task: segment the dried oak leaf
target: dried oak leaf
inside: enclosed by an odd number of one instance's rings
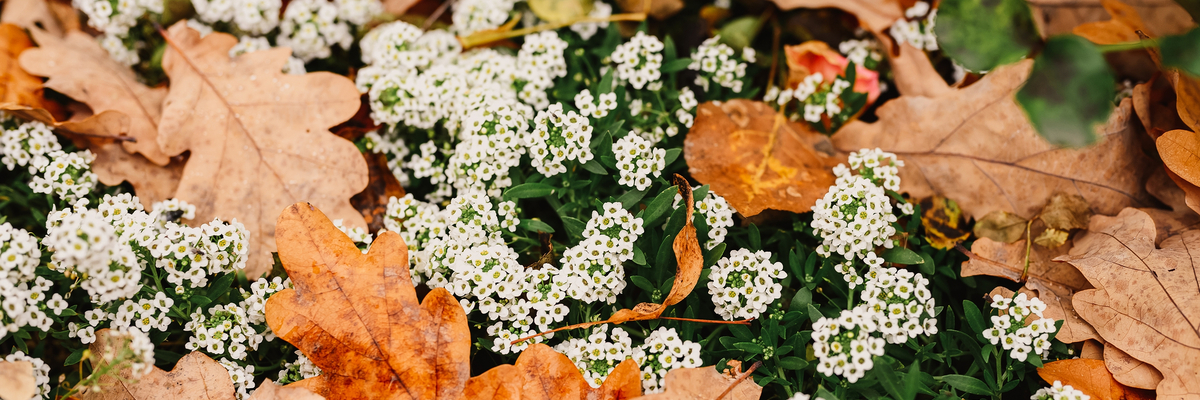
[[[709,184],[715,192],[724,196],[735,210],[747,218],[769,209],[800,213],[809,211],[816,200],[822,198],[835,179],[830,169],[840,162],[825,136],[812,131],[804,124],[789,121],[765,103],[746,100],[733,100],[719,104],[710,101],[699,106],[696,120],[684,143],[684,154],[692,177],[702,183]]]
[[[5,0],[0,15],[0,23],[6,23],[29,29],[40,28],[59,36],[63,34],[64,30],[51,7],[52,0]]]
[[[581,399],[585,398],[612,399],[627,398],[640,394],[640,376],[636,364],[621,366],[599,389],[591,389],[569,359],[542,344],[532,346],[519,356],[516,365],[503,365],[472,379],[469,369],[471,339],[466,316],[458,301],[443,288],[434,289],[419,303],[409,274],[407,246],[395,232],[384,232],[373,243],[369,252],[364,254],[313,205],[299,203],[286,208],[277,221],[278,256],[296,288],[274,294],[266,304],[267,323],[278,336],[297,347],[322,370],[322,375],[292,384],[331,399]]]
[[[1069,33],[1078,26],[1088,23],[1108,20],[1112,18],[1105,8],[1104,0],[1035,0],[1029,2],[1036,22],[1043,37]],[[1134,2],[1132,8],[1140,17],[1146,26],[1153,27],[1153,33],[1160,35],[1182,34],[1196,24],[1185,10],[1175,2],[1170,0],[1141,0]]]
[[[43,84],[41,79],[25,71],[18,63],[19,56],[29,49],[36,49],[33,43],[22,28],[10,23],[2,23],[0,27],[0,105],[7,107],[42,109],[52,108],[54,104],[44,99],[43,94]],[[8,8],[9,2],[4,3]]]
[[[1149,400],[1154,398],[1153,394],[1145,391],[1127,387],[1114,380],[1112,374],[1105,368],[1105,361],[1079,358],[1055,361],[1047,363],[1037,370],[1039,376],[1048,383],[1060,382],[1064,385],[1069,385],[1096,400]]]
[[[82,395],[83,400],[139,400],[160,399],[183,400],[235,400],[235,389],[227,371],[222,365],[200,352],[192,352],[181,358],[170,372],[153,367],[142,377],[134,377],[128,368],[101,377],[99,381],[100,391],[85,391]],[[113,335],[107,328],[96,333],[97,339],[91,346],[94,362],[105,363],[105,355],[112,354],[124,345],[125,340]]]
[[[1200,243],[1200,230],[1187,230],[1166,239],[1156,248],[1155,243],[1156,225],[1147,213],[1127,207],[1114,217],[1094,216],[1087,232],[1076,238],[1070,254],[1055,260],[1068,262],[1077,268],[1095,288],[1076,293],[1072,303],[1081,317],[1092,324],[1104,340],[1134,358],[1152,366],[1164,377],[1155,388],[1160,399],[1200,399],[1200,282],[1195,264],[1200,260],[1200,251],[1194,250]]]
[[[1020,217],[1005,211],[997,210],[989,213],[974,223],[973,232],[978,238],[986,238],[1003,243],[1013,243],[1023,237],[1028,221]]]
[[[10,362],[4,361],[0,361],[0,399],[7,400],[26,400],[35,397],[38,388],[34,376],[32,364],[26,361]]]
[[[669,371],[665,377],[664,392],[645,396],[638,398],[646,400],[707,400],[712,399],[723,390],[733,384],[736,379],[717,371],[715,365],[701,368],[681,368]],[[725,395],[724,399],[731,400],[757,400],[761,397],[762,388],[749,379],[737,383],[735,387]]]
[[[1114,214],[1125,206],[1151,204],[1144,187],[1145,178],[1153,165],[1136,143],[1136,132],[1131,127],[1129,101],[1123,102],[1100,132],[1101,142],[1085,149],[1067,149],[1054,147],[1035,131],[1012,96],[1026,80],[1032,62],[1025,61],[997,69],[973,84],[935,97],[903,96],[878,108],[879,121],[874,123],[855,121],[842,128],[832,139],[836,149],[845,152],[876,147],[896,154],[907,164],[900,171],[902,182],[901,190],[919,198],[938,195],[954,199],[968,216],[978,219],[993,211],[1006,211],[1026,219],[1034,217],[1053,192],[1081,194],[1098,214]]]
[[[903,0],[772,0],[782,10],[789,10],[797,8],[838,8],[855,15],[864,29],[877,33],[882,33],[897,20],[905,18],[904,11],[906,7]]]
[[[50,78],[44,83],[47,87],[88,105],[97,114],[111,110],[120,112],[130,117],[127,134],[137,140],[123,143],[124,148],[131,153],[138,153],[157,165],[166,165],[170,158],[160,148],[157,140],[158,132],[158,122],[162,112],[162,104],[167,92],[166,88],[150,88],[140,83],[132,69],[114,61],[92,36],[79,31],[69,32],[62,38],[38,29],[32,29],[31,34],[40,47],[22,53],[20,60],[21,67],[32,74]]]
[[[354,144],[331,133],[328,129],[352,117],[359,108],[359,93],[349,78],[326,72],[287,76],[280,71],[290,52],[284,48],[249,53],[230,59],[228,52],[238,41],[232,35],[217,33],[203,37],[182,22],[172,26],[167,34],[169,46],[162,65],[171,82],[159,126],[158,142],[169,156],[191,151],[175,196],[196,206],[196,221],[238,219],[250,232],[250,252],[246,273],[253,278],[271,269],[275,247],[275,217],[281,210],[298,201],[308,201],[328,211],[336,219],[342,219],[347,227],[365,227],[365,221],[348,200],[368,184],[368,173],[365,161]]]
[[[300,387],[284,387],[277,384],[270,379],[267,379],[251,394],[248,400],[321,400],[325,398]]]
[[[1048,249],[1035,246],[1030,249],[1027,272],[1025,266],[1027,249],[1025,240],[1020,240],[1010,244],[1000,243],[988,238],[980,238],[974,242],[967,261],[961,265],[961,276],[989,275],[1004,278],[1016,282],[1024,282],[1026,289],[1038,292],[1037,296],[1048,305],[1044,317],[1065,321],[1056,338],[1066,343],[1078,342],[1099,337],[1091,325],[1079,317],[1075,311],[1071,300],[1074,293],[1092,287],[1085,278],[1072,265],[1051,261],[1056,257],[1066,254],[1070,246],[1061,246],[1054,249]]]
[[[684,8],[684,4],[683,0],[617,0],[618,5],[624,12],[631,13],[638,13],[643,12],[646,4],[649,4],[649,10],[647,14],[652,17],[659,20],[664,20],[676,14]]]
[[[1102,351],[1106,367],[1117,381],[1127,386],[1144,389],[1154,389],[1163,380],[1163,375],[1154,367],[1132,357],[1110,343],[1104,343]]]
[[[1136,32],[1141,31],[1148,35],[1152,35],[1151,31],[1146,27],[1136,9],[1117,0],[1100,0],[1100,4],[1112,18],[1108,20],[1084,23],[1071,29],[1071,32],[1098,44],[1112,44],[1137,41],[1142,39]]]
[[[936,195],[920,201],[922,211],[921,222],[925,230],[925,237],[932,247],[939,249],[948,249],[966,240],[972,232],[965,229],[967,222],[963,217],[961,210],[955,201]]]

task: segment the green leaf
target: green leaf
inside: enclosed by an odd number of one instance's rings
[[[209,287],[206,294],[210,299],[217,299],[229,291],[233,282],[236,278],[236,274],[232,273],[226,273],[215,280]]]
[[[991,395],[991,389],[982,381],[974,377],[963,375],[946,375],[935,378],[944,382],[956,389],[968,393],[978,395]]]
[[[586,224],[583,222],[573,217],[561,216],[564,227],[567,231],[569,235],[574,236],[581,236],[584,229],[586,229]]]
[[[810,290],[804,287],[801,287],[791,300],[789,310],[806,310],[808,305],[812,304],[812,294]]]
[[[200,295],[192,295],[188,299],[192,306],[197,307],[202,307],[206,305],[211,304],[213,300],[208,297]]]
[[[535,198],[547,196],[554,193],[555,187],[540,183],[525,183],[514,186],[505,191],[502,196],[504,200],[514,200],[528,198]]]
[[[691,64],[692,60],[691,58],[684,58],[672,61],[665,64],[661,67],[661,73],[665,74],[670,73],[677,72],[685,69]]]
[[[761,250],[761,237],[758,229],[755,224],[750,224],[748,231],[748,237],[750,244],[752,250]]]
[[[896,247],[883,252],[882,256],[883,260],[892,263],[906,265],[913,265],[925,263],[924,259],[917,253],[909,249]]]
[[[1164,66],[1177,68],[1194,76],[1200,77],[1200,28],[1195,28],[1182,35],[1163,37],[1159,43],[1162,57],[1162,62]]]
[[[736,337],[743,340],[751,341],[755,337],[749,328],[743,325],[730,325],[730,330],[734,335]]]
[[[931,256],[925,252],[921,252],[920,255],[924,262],[920,264],[920,270],[922,273],[931,277],[935,274],[937,266],[935,264]]]
[[[608,175],[607,171],[602,164],[600,164],[596,159],[592,159],[585,163],[581,166],[586,170],[594,174],[601,175]]]
[[[755,354],[762,354],[764,350],[763,347],[755,343],[749,342],[740,342],[734,344],[735,347],[744,351]]]
[[[726,243],[720,243],[712,249],[705,257],[704,261],[704,265],[706,268],[715,265],[717,262],[723,255],[726,248]]]
[[[1080,147],[1093,143],[1097,139],[1094,130],[1096,124],[1104,123],[1112,112],[1115,93],[1114,76],[1102,54],[1096,46],[1087,40],[1075,35],[1061,35],[1048,40],[1043,51],[1037,58],[1027,82],[1017,93],[1016,98],[1038,132],[1050,142],[1057,145]]]
[[[818,388],[814,396],[814,398],[825,400],[840,400],[835,395],[827,390],[823,387],[818,387]]]
[[[551,226],[539,220],[533,219],[521,219],[517,226],[528,231],[539,232],[554,233],[555,231]]]
[[[963,300],[964,314],[970,326],[975,333],[981,333],[985,330],[986,323],[987,321],[978,308],[975,303],[969,300]]]
[[[779,359],[778,364],[784,368],[790,370],[801,370],[807,367],[809,363],[803,359],[798,357],[786,357]]]
[[[666,166],[670,166],[679,156],[682,152],[682,148],[672,148],[666,150],[664,158],[665,163],[663,164]],[[696,199],[701,201],[702,197]]]
[[[648,294],[653,293],[656,289],[652,283],[647,279],[638,275],[634,275],[629,278],[637,287],[641,288],[644,292]]]
[[[647,265],[644,252],[642,251],[640,247],[634,246],[634,255],[633,260],[635,264],[644,266]]]
[[[83,352],[87,348],[78,348],[71,352],[64,362],[64,366],[69,366],[74,365],[81,361]]]
[[[758,33],[761,27],[759,16],[743,16],[728,23],[719,30],[720,41],[732,47],[735,51],[739,51],[750,44]]]
[[[1028,5],[1023,0],[944,0],[938,5],[936,23],[934,29],[940,49],[958,63],[969,70],[979,72],[991,70],[998,66],[1014,62],[1026,56],[1040,39]]]
[[[808,306],[808,311],[809,317],[812,322],[815,322],[824,317],[820,310],[810,303]]]
[[[659,220],[673,204],[675,195],[678,191],[675,186],[669,186],[661,192],[652,200],[648,204],[643,215],[643,226],[654,226]]]
[[[637,191],[633,191],[627,192],[620,196],[617,201],[621,203],[623,208],[628,209],[639,203],[643,197],[647,194],[648,190],[641,190]]]

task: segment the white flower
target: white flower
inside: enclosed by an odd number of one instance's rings
[[[631,134],[619,139],[613,145],[612,150],[616,157],[619,175],[618,184],[642,190],[649,188],[653,183],[651,176],[657,177],[661,176],[661,172],[665,167],[665,149],[654,147],[652,143],[636,135]]]
[[[261,35],[269,32],[279,25],[279,17],[282,4],[281,0],[192,0],[192,4],[196,11],[197,18],[201,21],[211,24],[222,22],[229,22],[240,31],[254,35]]]
[[[457,35],[464,37],[476,32],[484,30],[495,29],[507,22],[515,4],[515,0],[461,0],[453,4],[452,25]]]
[[[687,67],[692,70],[698,71],[697,82],[704,82],[701,86],[707,89],[709,80],[723,87],[729,88],[736,92],[741,92],[743,84],[742,80],[745,76],[747,64],[736,58],[734,50],[728,46],[720,42],[720,36],[715,36],[704,41],[692,54],[692,63]],[[745,46],[741,58],[754,63],[755,54],[754,49]]]
[[[777,282],[788,275],[783,270],[783,263],[770,261],[771,253],[762,250],[754,252],[744,249],[732,250],[728,257],[721,258],[709,273],[708,289],[716,308],[717,314],[729,321],[742,319],[757,318],[765,311],[770,304],[782,296],[782,286]]]
[[[566,172],[565,161],[574,160],[580,163],[585,163],[593,158],[590,146],[593,129],[588,118],[573,111],[564,112],[561,104],[554,104],[539,112],[534,119],[535,124],[531,133],[527,135],[525,141],[532,164],[544,175],[551,176]]]
[[[632,349],[631,357],[641,369],[643,390],[646,394],[659,393],[665,389],[665,376],[667,372],[680,368],[696,368],[702,365],[701,354],[701,347],[699,343],[681,339],[674,328],[660,327],[649,334],[645,339],[643,344]]]
[[[612,370],[621,362],[634,355],[632,344],[628,334],[621,328],[613,328],[610,336],[608,332],[608,325],[602,325],[593,329],[590,335],[585,339],[570,339],[558,345],[555,349],[569,358],[584,376],[585,381],[593,388],[599,388]]]
[[[649,83],[659,81],[661,73],[663,43],[655,36],[648,35],[640,31],[627,42],[620,45],[615,49],[610,58],[616,65],[616,78],[628,83],[636,89],[641,89]]]

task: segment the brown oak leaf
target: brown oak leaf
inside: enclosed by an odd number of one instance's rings
[[[268,378],[250,395],[249,400],[320,400],[325,398],[306,389],[299,387],[288,387],[280,386]]]
[[[1069,33],[1076,27],[1087,23],[1105,21],[1111,18],[1104,5],[1104,0],[1035,0],[1028,2],[1031,6],[1034,19],[1043,37]],[[1140,15],[1140,19],[1158,35],[1167,35],[1182,34],[1195,25],[1188,13],[1173,0],[1140,0],[1132,2],[1132,9]]]
[[[597,390],[589,387],[575,366],[564,356],[541,344],[529,347],[514,365],[503,365],[474,378],[470,377],[469,360],[471,341],[466,315],[456,299],[441,287],[433,290],[419,303],[409,275],[407,247],[398,234],[384,231],[373,243],[369,252],[364,255],[345,234],[341,233],[326,216],[310,204],[298,203],[287,208],[279,217],[276,239],[279,243],[279,258],[295,286],[271,296],[266,305],[267,323],[279,337],[295,345],[322,370],[322,375],[295,383],[327,398],[348,399],[584,399],[619,399],[640,395],[640,373],[632,362],[620,367]]]
[[[681,0],[617,0],[618,5],[624,12],[631,13],[638,13],[642,12],[646,4],[649,4],[649,8],[648,15],[659,20],[664,20],[676,14],[684,8],[684,2]]]
[[[664,379],[664,392],[645,396],[638,398],[646,400],[704,400],[711,399],[734,383],[736,379],[717,371],[715,365],[701,368],[681,368],[669,371]],[[761,397],[762,388],[749,379],[738,382],[725,396],[724,399],[731,400],[757,400]]]
[[[0,399],[10,400],[25,400],[35,397],[38,388],[36,384],[32,363],[25,361],[20,361],[14,362],[0,361]]]
[[[1195,264],[1200,260],[1200,230],[1189,229],[1165,239],[1156,248],[1155,241],[1156,230],[1154,221],[1143,211],[1127,208],[1114,217],[1094,216],[1086,233],[1077,237],[1069,255],[1056,259],[1068,262],[1077,268],[1095,288],[1076,293],[1072,303],[1081,317],[1092,324],[1104,340],[1132,357],[1157,369],[1164,377],[1155,388],[1159,399],[1200,399],[1200,281]]]
[[[28,29],[40,28],[60,37],[64,30],[51,7],[52,0],[5,0],[0,15],[0,23],[7,23]]]
[[[321,207],[350,227],[365,227],[364,219],[348,200],[368,184],[368,167],[354,144],[331,133],[328,129],[352,117],[359,108],[359,93],[349,78],[326,72],[287,76],[280,71],[290,52],[284,48],[249,53],[230,59],[228,52],[238,41],[232,35],[217,33],[203,37],[181,22],[171,27],[167,35],[169,46],[162,65],[172,84],[164,102],[158,142],[169,156],[191,151],[175,197],[196,206],[196,221],[238,219],[251,233],[247,275],[255,277],[271,269],[275,247],[275,216],[289,205],[303,200]]]
[[[822,198],[836,179],[830,169],[840,162],[825,136],[812,131],[804,124],[789,121],[765,103],[746,100],[733,100],[719,104],[711,102],[701,104],[697,110],[697,118],[684,143],[684,154],[692,177],[702,183],[710,185],[715,192],[725,197],[736,211],[747,218],[769,209],[801,213],[809,211],[817,199]]]
[[[1022,239],[1008,245],[988,238],[980,238],[974,242],[967,261],[962,264],[961,276],[989,275],[1003,278],[1016,282],[1024,282],[1026,289],[1036,292],[1039,299],[1046,303],[1045,317],[1065,321],[1055,338],[1068,344],[1092,338],[1100,338],[1092,326],[1078,316],[1073,307],[1071,300],[1074,292],[1092,287],[1086,280],[1072,265],[1053,261],[1055,257],[1067,254],[1070,244],[1051,249],[1038,246],[1030,248],[1027,273],[1025,268],[1026,256],[1026,241]]]
[[[1123,384],[1132,387],[1144,389],[1154,389],[1163,380],[1163,375],[1154,367],[1132,357],[1110,343],[1104,343],[1102,351],[1106,367],[1113,375],[1114,379]]]
[[[52,109],[56,105],[44,99],[43,94],[43,83],[41,79],[23,70],[18,62],[19,56],[29,49],[36,49],[33,43],[21,27],[10,23],[2,23],[0,27],[0,104],[7,108]]]
[[[918,198],[940,195],[956,200],[966,215],[979,219],[993,211],[1006,211],[1026,219],[1033,218],[1053,193],[1061,192],[1082,195],[1098,214],[1114,214],[1125,206],[1145,206],[1153,203],[1143,185],[1152,165],[1136,142],[1136,130],[1131,128],[1129,101],[1123,102],[1100,132],[1101,143],[1085,149],[1067,149],[1054,147],[1035,131],[1013,97],[1026,79],[1032,62],[1026,61],[997,69],[971,85],[937,97],[903,96],[878,108],[879,122],[851,122],[832,137],[836,150],[847,152],[867,148],[877,148],[897,154],[906,164],[901,170],[902,190]]]
[[[228,372],[220,363],[199,352],[192,352],[181,358],[170,372],[153,367],[143,376],[134,377],[126,364],[124,369],[101,377],[98,384],[100,390],[85,390],[82,395],[83,400],[138,400],[161,399],[184,400],[235,400],[235,389]],[[125,340],[114,335],[107,329],[96,332],[97,339],[90,347],[95,361],[105,365],[107,356],[118,352]]]
[[[1105,361],[1079,358],[1055,361],[1044,364],[1043,368],[1037,368],[1038,375],[1048,383],[1060,382],[1064,385],[1069,385],[1096,400],[1149,400],[1154,398],[1153,394],[1145,391],[1127,387],[1117,382],[1106,368]]]
[[[906,1],[902,0],[772,0],[781,10],[789,10],[797,8],[838,8],[855,15],[864,29],[877,33],[882,33],[893,24],[896,20],[904,18],[905,5]]]

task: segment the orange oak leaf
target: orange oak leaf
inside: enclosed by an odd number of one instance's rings
[[[277,384],[270,379],[267,379],[250,395],[249,400],[321,400],[325,398],[300,387],[284,387]]]
[[[1021,240],[1008,244],[994,241],[988,238],[980,238],[973,243],[971,251],[967,252],[970,258],[962,264],[961,276],[989,275],[1003,278],[1016,282],[1024,282],[1026,289],[1036,292],[1039,299],[1046,303],[1045,317],[1065,321],[1055,338],[1066,343],[1078,342],[1099,337],[1091,325],[1081,319],[1075,311],[1071,300],[1074,293],[1080,290],[1092,288],[1086,279],[1070,264],[1053,261],[1055,257],[1066,255],[1071,243],[1051,249],[1040,246],[1031,246],[1028,261],[1028,271],[1026,271],[1026,240]]]
[[[1137,41],[1142,39],[1136,32],[1141,31],[1148,35],[1152,34],[1134,8],[1117,0],[1101,0],[1099,4],[1112,16],[1109,20],[1086,23],[1073,28],[1071,32],[1098,44],[1111,44]]]
[[[41,79],[25,71],[19,64],[19,56],[27,50],[35,48],[33,43],[21,27],[10,23],[2,23],[0,27],[0,104],[7,108],[24,108],[43,109],[52,108],[57,105],[43,99],[43,83]],[[7,1],[4,6],[9,6]]]
[[[1092,324],[1106,342],[1160,372],[1163,378],[1155,388],[1159,399],[1200,399],[1200,282],[1195,264],[1200,260],[1200,230],[1190,229],[1163,240],[1159,246],[1155,245],[1155,222],[1143,211],[1127,208],[1114,217],[1096,216],[1092,218],[1088,231],[1077,238],[1069,255],[1057,259],[1074,265],[1095,288],[1076,293],[1072,303],[1081,317]]]
[[[61,38],[39,29],[32,29],[31,34],[40,47],[25,52],[21,55],[20,62],[22,68],[35,75],[49,77],[44,86],[88,105],[94,113],[100,113],[111,110],[121,112],[129,117],[128,130],[123,133],[137,140],[123,143],[123,148],[132,153],[138,153],[157,165],[166,165],[170,159],[160,148],[157,140],[158,132],[158,121],[161,116],[163,100],[168,92],[166,88],[150,88],[140,83],[133,70],[114,61],[92,36],[79,31],[71,31]]]
[[[157,140],[168,156],[191,151],[175,196],[196,206],[196,221],[238,219],[251,233],[247,275],[255,277],[271,269],[275,244],[275,216],[289,205],[301,200],[321,207],[350,227],[365,227],[364,219],[348,200],[368,184],[368,173],[365,161],[354,144],[331,133],[328,129],[352,117],[359,108],[359,93],[349,78],[326,72],[287,76],[280,71],[290,52],[283,48],[249,53],[230,59],[228,52],[238,41],[232,35],[217,33],[203,37],[180,22],[165,33],[169,44],[162,65],[172,84],[164,102]]]
[[[1034,19],[1043,37],[1071,33],[1074,28],[1083,24],[1108,20],[1112,17],[1105,7],[1104,0],[1035,0],[1029,1]],[[1140,0],[1129,2],[1145,24],[1157,35],[1169,35],[1182,34],[1196,24],[1188,14],[1178,3],[1168,0]]]
[[[781,10],[789,10],[797,8],[838,8],[855,15],[864,29],[877,33],[882,33],[897,20],[905,17],[904,13],[906,1],[902,0],[772,0]]]
[[[37,387],[32,364],[27,361],[22,361],[12,362],[2,361],[0,364],[0,398],[5,399],[26,399],[33,398],[37,393]]]
[[[274,294],[266,304],[267,323],[279,337],[297,346],[323,371],[321,375],[292,384],[332,399],[619,399],[640,395],[640,371],[632,361],[614,371],[599,389],[589,387],[576,367],[564,356],[543,345],[534,345],[520,355],[515,365],[504,365],[472,378],[469,371],[470,335],[465,313],[455,298],[442,288],[434,289],[419,303],[409,275],[407,247],[398,234],[384,231],[372,244],[370,251],[364,255],[327,217],[310,204],[298,203],[287,208],[279,217],[277,235],[280,260],[296,287]]]
[[[1152,394],[1145,391],[1127,387],[1117,382],[1106,368],[1103,360],[1084,359],[1083,358],[1062,360],[1046,363],[1037,370],[1039,376],[1048,383],[1060,382],[1064,385],[1069,385],[1096,400],[1149,400],[1155,398]]]
[[[1095,146],[1079,150],[1054,147],[1036,132],[1014,99],[1014,94],[1026,80],[1032,62],[1026,61],[997,69],[971,85],[936,97],[903,96],[878,108],[879,121],[874,123],[855,121],[842,128],[832,139],[836,150],[846,152],[867,148],[877,148],[897,154],[906,164],[900,171],[903,191],[918,198],[939,195],[955,200],[966,215],[979,219],[993,211],[1006,211],[1028,220],[1035,216],[1052,194],[1059,192],[1083,196],[1096,213],[1111,215],[1128,206],[1147,206],[1153,203],[1143,184],[1153,165],[1137,144],[1136,130],[1131,127],[1129,101],[1122,102],[1099,133],[1103,139]]]
[[[822,197],[834,182],[835,178],[831,170],[840,160],[825,136],[812,131],[804,124],[789,121],[765,103],[746,100],[734,100],[718,104],[710,102],[699,105],[695,122],[684,143],[684,154],[692,177],[702,183],[710,185],[715,192],[723,195],[736,211],[747,218],[769,209],[801,213],[809,211],[816,200]]]
[[[717,371],[714,365],[700,368],[682,368],[669,371],[665,377],[664,392],[645,396],[639,398],[646,400],[703,400],[712,399],[724,389],[736,384],[723,398],[729,400],[757,400],[761,397],[762,388],[749,379],[736,382],[735,378]]]

